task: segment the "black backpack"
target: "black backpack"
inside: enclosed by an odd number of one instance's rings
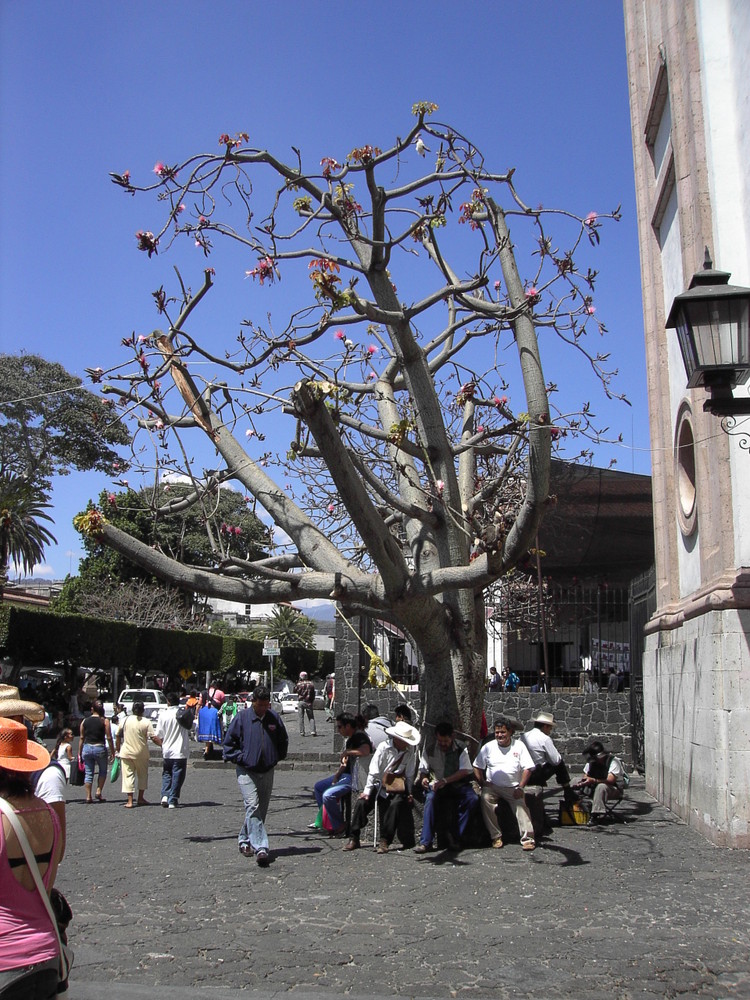
[[[181,706],[176,713],[176,720],[178,724],[187,730],[191,730],[194,724],[195,716],[193,709],[186,706]]]

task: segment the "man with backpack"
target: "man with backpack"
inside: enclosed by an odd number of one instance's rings
[[[162,748],[163,761],[161,807],[173,809],[178,808],[180,793],[186,776],[189,753],[189,737],[194,721],[193,709],[179,706],[179,696],[171,691],[166,696],[169,707],[160,714],[152,741]]]
[[[584,775],[575,787],[582,789],[585,795],[592,794],[592,804],[590,816],[590,824],[597,824],[606,817],[606,801],[613,799],[621,799],[625,788],[629,783],[629,778],[621,761],[613,754],[606,750],[601,741],[596,740],[584,749],[583,755],[588,761],[584,766]]]

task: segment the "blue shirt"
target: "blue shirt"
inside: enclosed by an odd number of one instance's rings
[[[288,748],[288,735],[282,720],[276,713],[269,709],[262,719],[257,716],[252,707],[242,710],[232,721],[223,740],[223,756],[225,760],[246,768],[251,771],[264,772],[269,770],[286,757]]]

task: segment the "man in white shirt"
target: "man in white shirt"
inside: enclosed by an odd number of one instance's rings
[[[473,763],[474,774],[481,788],[481,802],[483,819],[491,837],[493,848],[503,848],[502,832],[498,824],[495,810],[500,800],[504,800],[515,812],[521,837],[521,844],[524,851],[533,851],[535,847],[534,831],[530,814],[524,798],[524,790],[528,783],[534,764],[528,750],[521,740],[512,740],[513,726],[511,720],[501,718],[496,720],[494,728],[495,738],[481,747]]]
[[[576,786],[592,796],[592,805],[590,819],[591,825],[600,822],[606,817],[606,802],[611,799],[622,799],[625,785],[625,773],[622,763],[617,757],[606,750],[601,741],[596,740],[584,749],[583,755],[588,761],[584,767],[584,776]]]
[[[564,761],[551,738],[551,732],[555,725],[552,713],[540,711],[532,720],[534,728],[519,737],[525,744],[535,764],[528,784],[544,786],[552,775],[563,788],[566,802],[575,798],[570,789],[570,774]]]
[[[186,775],[189,752],[189,737],[191,724],[183,725],[178,718],[179,707],[179,697],[174,691],[166,695],[169,707],[160,714],[152,741],[162,748],[163,764],[161,806],[172,809],[178,807],[180,794]],[[191,721],[185,718],[185,724]]]

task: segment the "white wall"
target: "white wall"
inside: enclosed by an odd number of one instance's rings
[[[699,0],[697,7],[698,30],[702,61],[702,87],[707,131],[706,140],[711,199],[714,215],[713,249],[715,266],[731,272],[731,283],[750,287],[750,108],[750,3],[746,0]],[[731,470],[733,494],[736,566],[750,566],[750,453],[741,447],[740,439],[735,437],[731,451]],[[750,435],[750,418],[744,418],[739,426]],[[748,385],[735,391],[735,395],[750,393]]]
[[[685,623],[681,628],[648,636],[644,656],[644,698],[647,705],[660,705],[659,712],[646,712],[646,766],[647,790],[718,846],[750,847],[750,652],[748,642],[750,611],[729,610],[706,614]]]

